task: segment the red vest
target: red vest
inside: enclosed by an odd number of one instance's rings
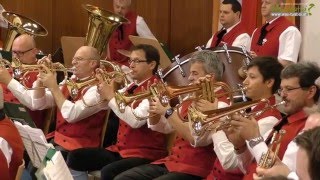
[[[177,136],[172,148],[171,149],[171,154],[165,158],[157,161],[153,162],[153,164],[164,164],[170,172],[177,172],[195,175],[195,176],[199,176],[205,178],[210,172],[212,166],[212,162],[215,162],[216,156],[212,149],[211,145],[204,147],[192,147],[189,142],[178,136]],[[186,107],[191,105],[190,101],[185,101],[182,105],[181,111],[180,112],[182,117],[187,116],[187,109]],[[218,100],[229,104],[230,102],[225,95]],[[216,94],[220,94],[225,92],[221,89],[216,92]]]
[[[112,33],[109,43],[109,50],[111,61],[112,61],[128,66],[128,58],[124,56],[117,52],[118,49],[123,49],[128,50],[132,47],[132,43],[129,39],[129,35],[132,35],[137,36],[136,24],[137,16],[138,15],[133,12],[128,12],[125,17],[126,18],[130,21],[130,23],[121,25],[122,26],[118,28]],[[121,28],[123,29],[123,34],[121,38],[121,35]]]
[[[106,148],[106,149],[114,152],[118,152],[123,158],[134,157],[147,158],[145,159],[156,160],[162,158],[167,155],[165,135],[161,133],[151,130],[146,124],[139,128],[132,128],[123,120],[119,120],[119,128],[117,138],[117,143]],[[147,89],[148,81],[146,81],[134,90],[134,94],[142,91],[142,88]],[[155,75],[150,80],[152,83],[155,78]]]
[[[279,45],[279,38],[282,32],[286,30],[289,26],[293,26],[293,24],[288,20],[284,17],[280,17],[266,27],[266,31],[267,29],[267,33],[265,38],[267,41],[260,46],[259,44],[258,46],[258,42],[262,27],[257,28],[253,35],[252,34],[251,47],[251,51],[253,51],[259,56],[269,56],[278,57]]]
[[[4,180],[10,180],[10,175],[8,166],[6,157],[4,155],[2,151],[0,149],[0,177]]]
[[[308,115],[302,110],[288,117],[288,123],[283,126],[282,129],[286,130],[286,133],[283,138],[281,142],[281,144],[278,155],[279,158],[282,159],[285,152],[289,143],[294,139],[303,128],[305,124]],[[253,179],[253,173],[256,172],[256,168],[257,166],[256,162],[252,162],[248,170],[248,173],[244,177],[245,180],[249,180]]]
[[[17,172],[18,167],[22,164],[24,148],[23,142],[17,129],[11,120],[7,118],[6,118],[0,121],[0,137],[1,137],[6,140],[11,147],[13,151],[10,164],[9,163],[9,171],[10,180],[14,180]],[[8,168],[2,169],[1,166],[5,166],[7,167],[7,162],[2,152],[0,153],[0,171],[1,179],[5,179],[5,176],[8,172],[5,172]]]
[[[100,146],[102,129],[104,123],[106,112],[104,110],[94,114],[75,123],[69,123],[63,118],[60,110],[58,110],[57,115],[56,128],[54,132],[47,135],[47,138],[50,138],[54,136],[54,142],[61,146],[67,150],[72,150],[85,147],[96,147]],[[69,92],[65,85],[62,89],[62,93],[67,97],[65,98],[70,97]],[[75,102],[83,96],[82,93],[78,98],[70,101]]]
[[[210,174],[207,178],[208,180],[210,179],[214,179],[214,178],[218,180],[220,179],[223,180],[225,179],[230,180],[240,180],[242,179],[244,175],[239,169],[233,170],[224,170],[219,160],[217,159],[216,158],[213,169]],[[281,113],[276,109],[273,109],[266,111],[259,116],[258,115],[255,119],[258,121],[266,117],[272,116],[280,120],[281,118]],[[251,110],[253,111],[251,112],[256,112],[262,110],[265,106],[267,104],[263,103],[261,103]],[[269,99],[271,105],[274,105],[276,101],[274,96],[271,96]]]
[[[247,33],[247,32],[246,28],[241,24],[243,23],[239,23],[227,33],[223,36],[221,42],[223,42],[227,43],[228,46],[232,46],[234,40],[241,34]],[[219,33],[215,33],[213,37],[212,42],[210,48],[214,48],[216,44],[218,39],[217,34]],[[217,45],[221,45],[221,43]]]

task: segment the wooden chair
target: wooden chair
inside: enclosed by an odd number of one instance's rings
[[[46,111],[45,122],[43,127],[43,131],[45,135],[49,133],[51,123],[54,122],[55,122],[56,116],[56,107],[51,108],[44,110]]]
[[[24,168],[25,170],[25,162],[22,158],[22,163],[18,168],[17,173],[15,179],[16,180],[21,180],[21,179],[23,172]]]

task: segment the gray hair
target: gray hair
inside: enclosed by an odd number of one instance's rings
[[[219,60],[217,53],[213,52],[215,51],[207,50],[201,50],[203,51],[198,51],[193,54],[190,59],[190,63],[192,64],[196,62],[200,62],[204,64],[203,65],[204,69],[207,74],[214,74],[217,81],[223,80],[222,79],[224,69],[224,65],[222,61]]]

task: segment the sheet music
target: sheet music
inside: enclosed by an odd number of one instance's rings
[[[32,161],[33,166],[39,168],[49,148],[54,146],[52,144],[48,144],[45,138],[45,136],[42,130],[41,129],[33,128],[27,125],[23,125],[19,122],[15,121],[15,126],[16,126],[23,141],[25,148],[26,149],[31,161]]]
[[[57,151],[52,158],[51,161],[47,161],[47,165],[46,166],[43,170],[43,172],[47,180],[62,180],[60,179],[67,180],[73,180],[73,178],[66,164],[60,151]]]

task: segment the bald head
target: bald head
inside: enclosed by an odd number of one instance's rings
[[[76,54],[80,52],[81,52],[82,56],[82,58],[86,59],[99,60],[100,60],[100,56],[98,50],[96,48],[89,46],[83,46],[81,47],[77,50]]]
[[[24,46],[30,48],[28,49],[32,48],[36,48],[36,44],[34,38],[31,36],[27,34],[23,34],[21,35],[16,38],[15,39],[13,42],[13,46],[14,46],[16,45],[14,44],[19,45],[23,44]]]
[[[36,55],[38,52],[35,41],[33,37],[27,34],[23,34],[19,36],[13,41],[12,47],[13,57],[16,58],[20,59],[21,62],[25,64],[35,64],[36,62]]]

